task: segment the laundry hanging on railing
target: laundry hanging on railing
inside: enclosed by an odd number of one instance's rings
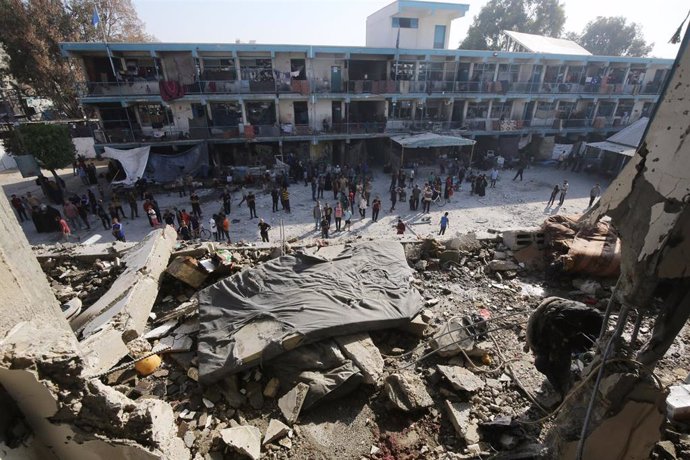
[[[168,101],[181,98],[185,96],[185,91],[184,86],[176,81],[159,81],[159,87],[161,96],[164,101]]]

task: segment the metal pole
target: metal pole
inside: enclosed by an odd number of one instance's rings
[[[468,167],[471,169],[472,165],[472,162],[474,150],[476,144],[476,140],[472,145],[471,153],[470,158],[470,159]]]

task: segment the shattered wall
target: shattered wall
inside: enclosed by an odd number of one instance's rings
[[[673,72],[661,102],[648,127],[643,141],[636,154],[602,196],[599,206],[592,214],[593,220],[609,214],[620,232],[622,243],[622,289],[631,303],[641,306],[650,298],[659,278],[679,280],[690,276],[690,170],[690,112],[688,102],[690,98],[690,53],[688,49],[687,33],[673,68]]]

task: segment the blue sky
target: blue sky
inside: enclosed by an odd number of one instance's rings
[[[243,43],[253,39],[258,43],[279,44],[345,45],[360,46],[365,44],[365,20],[368,15],[391,2],[393,0],[132,0],[140,17],[146,24],[147,30],[163,42],[234,42],[239,38]],[[679,46],[667,43],[690,8],[689,0],[660,0],[656,2],[637,0],[564,0],[567,15],[566,30],[580,32],[586,23],[597,16],[621,15],[641,25],[647,41],[656,43],[652,55],[656,57],[674,58]],[[462,40],[473,17],[488,0],[469,0],[456,2],[470,4],[470,9],[466,17],[454,21],[450,35],[451,48]]]

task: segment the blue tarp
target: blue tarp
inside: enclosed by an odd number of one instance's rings
[[[146,177],[158,182],[170,182],[174,181],[179,177],[189,174],[198,177],[207,177],[209,169],[208,151],[206,142],[200,144],[184,152],[173,154],[150,153],[146,167],[145,172]]]

